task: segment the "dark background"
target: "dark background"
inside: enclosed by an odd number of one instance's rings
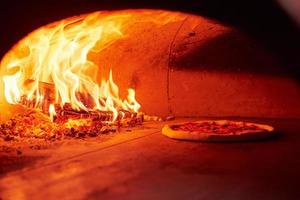
[[[300,67],[300,30],[297,26],[280,6],[276,1],[266,0],[241,0],[237,1],[223,0],[204,0],[164,1],[150,0],[146,1],[120,0],[54,0],[34,1],[30,0],[24,1],[11,0],[6,2],[2,0],[0,4],[0,16],[1,20],[0,41],[0,56],[2,57],[6,51],[8,51],[11,46],[28,33],[41,26],[57,20],[75,15],[100,10],[112,10],[136,8],[149,8],[182,11],[208,17],[236,27],[240,29],[262,45],[267,49],[299,80],[300,74],[299,65]]]

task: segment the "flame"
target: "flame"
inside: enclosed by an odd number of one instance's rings
[[[49,97],[41,87],[41,83],[49,83],[54,85],[54,101],[50,104],[48,109],[51,120],[56,115],[53,103],[63,105],[69,102],[74,110],[87,110],[96,109],[113,112],[113,121],[117,119],[119,109],[125,109],[137,113],[140,106],[136,100],[134,90],[130,88],[127,100],[122,100],[119,96],[119,91],[118,86],[114,83],[111,70],[107,81],[103,79],[99,85],[93,75],[98,74],[98,67],[92,61],[88,60],[88,53],[97,45],[97,51],[105,49],[109,44],[123,36],[120,25],[129,15],[108,16],[104,17],[97,12],[84,16],[75,17],[60,21],[41,28],[32,33],[18,44],[17,47],[11,50],[6,57],[4,64],[7,70],[18,71],[15,74],[3,76],[5,91],[5,96],[8,103],[13,104],[19,104],[21,97],[25,96],[27,101],[34,101],[37,108],[43,102],[45,97]],[[31,80],[31,84],[26,84],[27,80]],[[84,101],[80,96],[86,97]]]
[[[5,89],[5,96],[8,103],[15,104],[20,101],[21,92],[17,84],[21,76],[21,72],[20,71],[15,74],[11,76],[4,76],[3,78]]]
[[[99,53],[107,48],[116,41],[127,36],[126,31],[132,25],[139,22],[150,22],[154,24],[161,25],[185,19],[180,13],[161,11],[142,10],[136,11],[128,10],[109,13],[99,12],[68,18],[45,26],[38,29],[31,33],[15,45],[4,57],[1,61],[1,70],[4,70],[2,79],[5,87],[4,94],[6,101],[11,104],[25,104],[21,101],[28,102],[36,108],[40,108],[48,114],[52,121],[55,114],[55,106],[59,105],[62,107],[67,104],[71,105],[72,109],[89,111],[94,110],[109,111],[113,113],[113,121],[117,119],[118,115],[123,115],[118,111],[125,110],[133,112],[138,112],[141,106],[135,98],[135,90],[129,87],[127,99],[120,98],[119,93],[119,89],[113,78],[112,70],[110,70],[108,79],[103,78],[103,73],[99,71],[100,67],[96,65],[93,61],[89,60],[89,52]],[[99,82],[99,75],[102,79]]]

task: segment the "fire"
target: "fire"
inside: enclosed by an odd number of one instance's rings
[[[49,115],[52,121],[56,114],[54,104],[62,107],[67,103],[71,105],[72,109],[88,111],[94,110],[109,111],[113,113],[112,121],[116,120],[119,114],[120,109],[137,113],[141,106],[135,98],[135,93],[134,89],[128,89],[128,96],[126,100],[119,97],[119,89],[113,80],[113,75],[111,70],[108,79],[102,78],[102,81],[98,82],[96,77],[102,73],[98,71],[98,67],[88,57],[89,52],[94,51],[99,52],[106,48],[113,42],[125,36],[122,32],[122,23],[131,16],[125,14],[115,15],[102,15],[98,12],[90,14],[66,19],[43,27],[33,32],[26,37],[7,53],[1,63],[1,68],[7,71],[3,79],[5,89],[4,94],[7,102],[11,104],[20,104],[22,100],[28,102],[33,102],[33,107],[40,108]]]
[[[100,118],[109,119],[108,121],[114,121],[128,117],[130,113],[138,113],[141,106],[135,98],[135,90],[129,87],[127,98],[119,95],[119,89],[113,78],[113,73],[111,69],[108,76],[100,69],[106,69],[114,66],[102,66],[92,61],[93,55],[100,53],[111,46],[115,42],[130,36],[130,28],[138,23],[143,24],[159,26],[174,22],[183,21],[186,17],[180,13],[164,11],[138,10],[124,10],[126,11],[106,12],[97,12],[89,14],[72,17],[44,26],[34,31],[17,43],[3,58],[0,64],[1,74],[1,78],[4,84],[4,98],[9,104],[16,105],[24,105],[31,108],[39,109],[48,114],[50,119],[54,120],[55,116],[60,115],[62,110],[67,109],[69,115],[77,113]]]

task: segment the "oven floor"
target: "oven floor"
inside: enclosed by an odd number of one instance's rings
[[[263,123],[269,123],[282,132],[282,136],[272,140],[261,142],[229,143],[198,143],[172,140],[161,135],[160,130],[164,123],[147,124],[142,128],[137,128],[133,131],[105,136],[104,139],[95,139],[71,141],[48,149],[32,150],[26,150],[15,158],[23,161],[13,163],[11,168],[1,175],[0,186],[0,194],[3,199],[135,199],[140,200],[151,199],[196,199],[244,199],[298,199],[300,194],[299,186],[300,176],[300,120],[282,120],[250,119]]]

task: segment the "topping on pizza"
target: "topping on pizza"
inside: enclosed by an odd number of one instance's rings
[[[235,134],[242,131],[248,131],[246,130],[252,131],[263,130],[261,131],[265,130],[253,124],[242,123],[240,124],[229,122],[220,124],[215,122],[216,121],[208,122],[210,121],[205,121],[200,123],[198,122],[188,122],[183,124],[177,125],[173,125],[170,127],[174,130],[179,130],[193,132],[199,132],[203,133],[203,132],[207,133],[222,134]]]
[[[243,122],[226,120],[201,120],[203,121],[189,122],[184,123],[169,125],[165,125],[162,130],[162,134],[168,137],[175,139],[183,140],[206,141],[224,142],[233,141],[247,141],[263,139],[268,138],[275,135],[273,131],[274,129],[272,126],[261,124],[247,122]]]

